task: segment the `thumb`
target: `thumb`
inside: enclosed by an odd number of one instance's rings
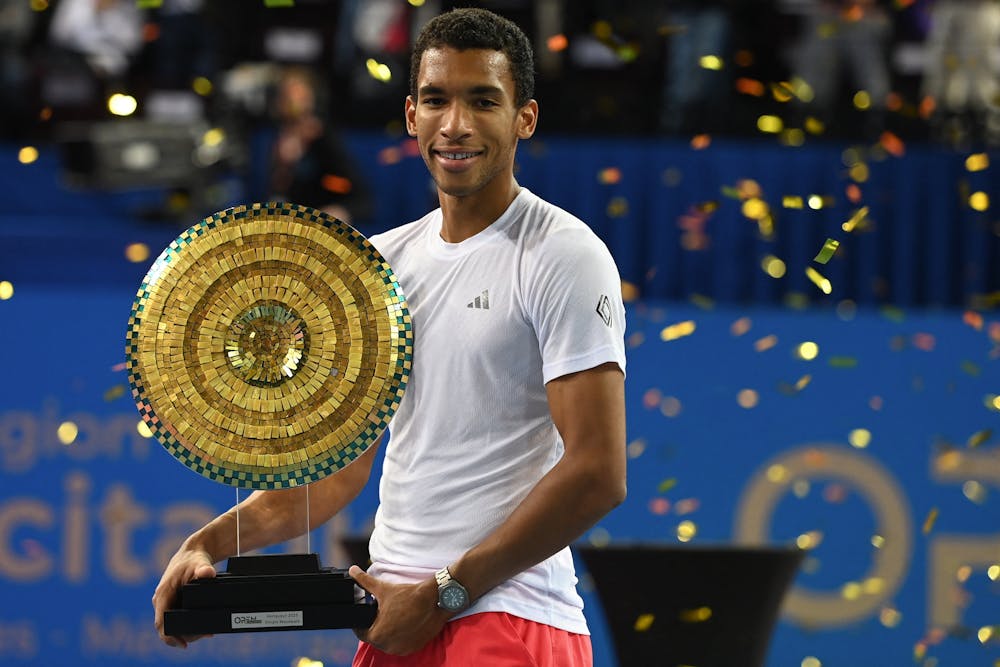
[[[374,593],[379,582],[376,578],[370,575],[366,572],[356,565],[352,565],[348,571],[349,576],[361,587],[370,593]]]

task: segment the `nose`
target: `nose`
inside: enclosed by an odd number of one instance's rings
[[[442,136],[452,140],[457,140],[462,139],[468,136],[472,133],[470,110],[465,105],[457,101],[449,106],[442,119],[441,132]]]

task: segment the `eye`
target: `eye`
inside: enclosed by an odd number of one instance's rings
[[[476,106],[482,108],[490,108],[499,106],[499,104],[491,99],[482,98],[475,101]]]
[[[432,106],[439,106],[445,103],[444,99],[440,97],[425,97],[420,100],[421,104]]]

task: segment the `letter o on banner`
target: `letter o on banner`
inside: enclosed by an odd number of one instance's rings
[[[838,592],[820,592],[797,585],[790,589],[782,611],[794,622],[812,627],[845,625],[866,618],[876,612],[886,599],[891,599],[901,585],[909,567],[913,536],[911,513],[905,496],[892,474],[870,456],[832,444],[815,444],[787,451],[770,460],[751,479],[738,502],[735,533],[736,542],[743,544],[765,544],[769,542],[771,522],[776,505],[788,492],[795,481],[821,479],[842,481],[858,493],[874,513],[877,533],[885,538],[883,547],[875,551],[872,564],[864,579],[877,578],[884,583],[878,595],[863,595],[848,600]],[[771,470],[779,470],[780,474],[766,474]]]

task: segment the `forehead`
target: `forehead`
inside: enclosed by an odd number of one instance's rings
[[[461,89],[484,86],[491,86],[503,89],[510,97],[514,97],[514,83],[508,58],[503,52],[489,49],[472,49],[460,50],[449,47],[436,47],[426,50],[422,55],[417,80],[417,89],[428,86],[445,89]]]

